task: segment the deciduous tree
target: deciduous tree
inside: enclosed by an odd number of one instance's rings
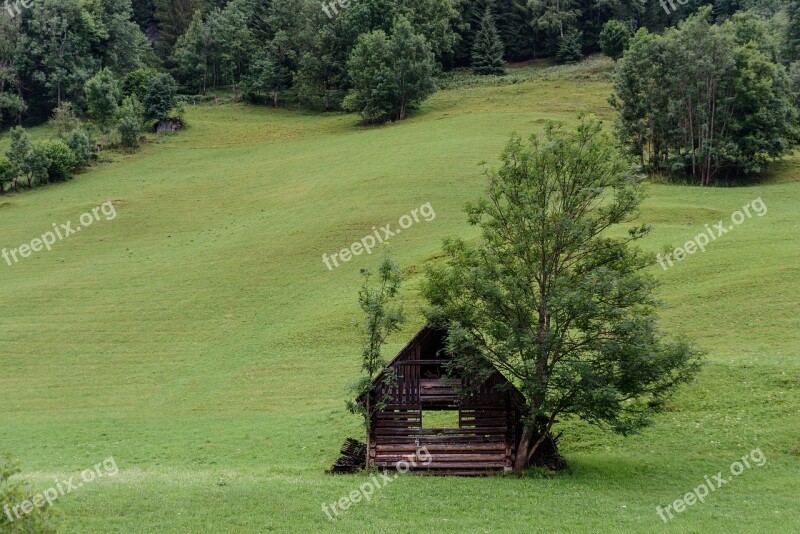
[[[555,454],[554,425],[569,419],[580,419],[627,435],[651,423],[652,415],[663,408],[676,386],[691,379],[698,367],[698,354],[683,342],[668,341],[657,328],[654,279],[643,271],[651,262],[632,244],[649,233],[649,226],[632,226],[624,238],[610,236],[609,231],[635,219],[642,196],[635,168],[619,154],[612,139],[595,119],[583,119],[573,134],[551,123],[543,136],[525,140],[514,136],[504,151],[500,171],[489,172],[487,197],[468,207],[469,222],[482,230],[480,241],[475,244],[454,238],[445,241],[445,264],[430,268],[422,291],[430,303],[429,320],[448,329],[447,346],[462,374],[473,377],[484,377],[490,363],[516,385],[525,397],[524,431],[517,447],[515,470],[520,472],[531,463],[549,465]]]

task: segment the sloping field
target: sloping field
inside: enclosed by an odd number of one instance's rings
[[[446,90],[436,95],[408,123],[378,128],[359,128],[351,115],[320,116],[236,105],[190,108],[190,130],[63,184],[0,199],[0,247],[15,248],[70,220],[75,228],[82,213],[112,199],[116,212],[10,267],[0,260],[0,449],[14,452],[39,492],[113,455],[120,473],[85,485],[55,502],[66,532],[366,532],[570,532],[611,531],[662,532],[799,531],[800,520],[800,159],[787,161],[771,180],[755,187],[708,189],[653,184],[641,218],[657,226],[645,245],[655,254],[665,245],[675,248],[758,197],[769,207],[666,272],[656,266],[666,307],[662,315],[666,330],[695,339],[710,355],[698,382],[681,390],[669,411],[641,435],[624,439],[572,422],[562,443],[572,469],[555,476],[477,479],[400,477],[331,521],[321,509],[369,481],[369,476],[324,476],[345,436],[360,436],[359,421],[343,409],[347,386],[357,375],[359,346],[352,330],[360,268],[376,266],[380,255],[358,256],[330,272],[322,260],[385,225],[430,202],[436,219],[417,223],[390,239],[390,251],[407,274],[403,297],[412,319],[390,349],[398,349],[422,323],[417,289],[421,273],[447,235],[473,236],[461,208],[484,189],[480,160],[495,162],[510,133],[540,132],[547,118],[573,123],[580,109],[611,119],[608,83],[590,78]],[[759,447],[767,463],[752,467],[665,524],[656,512]]]

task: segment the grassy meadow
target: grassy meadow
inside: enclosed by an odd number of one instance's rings
[[[388,353],[400,349],[422,324],[419,281],[447,235],[474,236],[462,208],[485,189],[480,161],[494,165],[510,134],[538,132],[550,118],[572,124],[583,110],[613,121],[608,78],[591,70],[523,76],[508,85],[450,82],[406,123],[362,128],[352,114],[322,115],[233,104],[189,107],[188,130],[96,167],[73,181],[0,198],[0,247],[15,248],[111,199],[117,217],[101,221],[10,267],[0,260],[0,450],[12,452],[38,492],[113,455],[120,471],[60,498],[55,505],[64,532],[734,532],[800,532],[800,155],[786,160],[757,186],[715,189],[650,183],[641,218],[656,228],[642,246],[653,253],[678,246],[759,196],[769,208],[667,271],[653,267],[661,285],[663,329],[695,340],[709,355],[698,382],[681,389],[666,413],[640,435],[622,438],[576,422],[565,423],[562,450],[571,466],[566,472],[515,478],[402,477],[331,521],[320,505],[335,502],[369,480],[369,476],[326,476],[344,438],[362,436],[358,419],[343,408],[348,386],[357,376],[359,347],[351,322],[356,318],[360,267],[376,267],[381,254],[361,255],[330,272],[321,260],[429,201],[436,220],[418,223],[391,239],[388,249],[404,270],[403,300],[410,317],[403,333],[394,338]],[[768,463],[749,469],[666,524],[656,512],[758,447]]]

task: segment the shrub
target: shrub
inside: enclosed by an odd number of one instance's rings
[[[77,166],[77,160],[75,155],[67,144],[60,139],[41,141],[39,145],[43,150],[48,160],[47,176],[49,181],[63,181],[71,178],[71,173]]]
[[[30,513],[24,514],[18,506],[32,498],[32,492],[25,482],[18,479],[11,480],[11,476],[21,473],[17,462],[12,461],[7,454],[0,454],[0,532],[21,533],[52,534],[57,530],[52,517],[50,505],[45,501],[43,506],[33,508]],[[17,517],[14,511],[14,506],[21,516]],[[9,510],[13,521],[4,510]]]
[[[76,128],[67,134],[63,139],[66,144],[71,150],[75,156],[77,168],[81,168],[86,166],[94,156],[96,142],[83,128]]]

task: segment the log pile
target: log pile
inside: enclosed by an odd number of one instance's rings
[[[341,456],[327,473],[330,474],[351,474],[366,468],[366,445],[363,443],[351,438],[347,438],[344,443],[341,449]]]

